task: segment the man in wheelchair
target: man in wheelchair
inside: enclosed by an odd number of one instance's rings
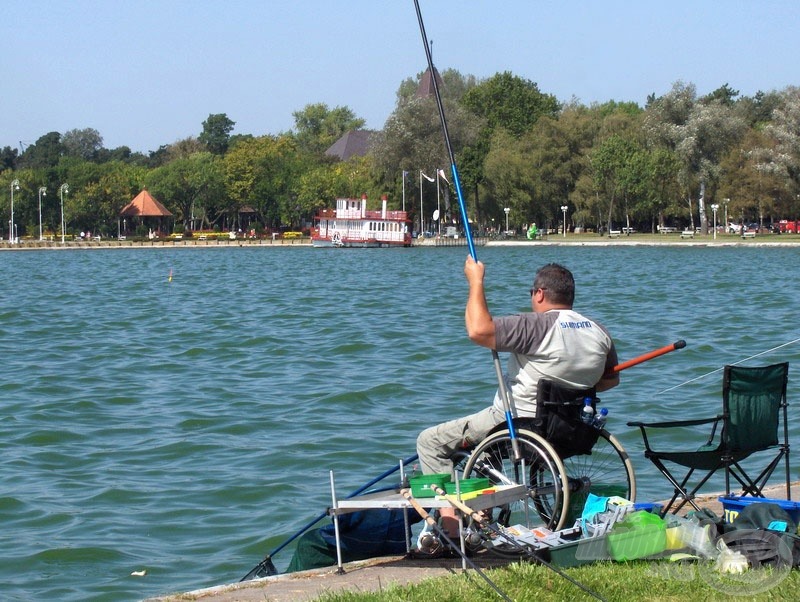
[[[530,291],[532,312],[503,317],[493,318],[488,308],[484,290],[485,265],[468,255],[464,269],[469,288],[465,314],[465,324],[470,341],[498,352],[509,352],[507,371],[504,377],[518,417],[524,419],[537,419],[537,396],[541,379],[545,379],[557,387],[579,390],[603,391],[619,385],[619,375],[612,370],[618,361],[615,347],[609,332],[597,322],[573,310],[575,291],[574,277],[568,269],[558,264],[547,264],[537,271]],[[492,405],[476,413],[425,429],[418,437],[416,446],[423,474],[446,473],[453,470],[453,456],[476,446],[494,429],[506,421],[503,400],[498,389]],[[454,517],[442,514],[442,526],[447,532],[455,533]]]

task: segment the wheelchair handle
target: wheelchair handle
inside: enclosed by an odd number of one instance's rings
[[[687,343],[683,340],[679,340],[671,344],[649,352],[616,365],[612,368],[613,373],[617,373],[621,371],[649,360],[673,351],[684,348]]]

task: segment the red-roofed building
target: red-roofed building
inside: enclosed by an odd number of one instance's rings
[[[156,199],[144,188],[135,198],[120,211],[120,216],[126,219],[130,218],[132,227],[138,222],[150,226],[151,228],[155,225],[156,231],[164,231],[163,222],[174,215],[160,202]]]

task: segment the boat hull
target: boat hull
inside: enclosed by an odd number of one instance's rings
[[[367,241],[361,240],[351,240],[353,241],[343,240],[333,241],[329,239],[317,238],[312,238],[312,247],[319,248],[376,248],[405,247],[410,245],[402,241],[394,242],[371,240]]]

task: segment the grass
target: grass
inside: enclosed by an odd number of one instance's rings
[[[566,574],[609,602],[684,602],[697,600],[724,601],[730,602],[732,598],[757,601],[797,600],[800,589],[800,573],[795,570],[778,574],[763,571],[748,571],[742,575],[723,577],[712,569],[713,565],[677,564],[660,560],[623,563],[602,562],[563,570]],[[319,598],[319,602],[483,602],[503,599],[475,572],[471,570],[464,574],[426,580],[417,584],[402,587],[391,585],[376,593],[354,592],[328,593]],[[501,569],[488,570],[485,574],[509,598],[518,602],[547,602],[597,599],[545,566],[526,563],[517,563]],[[769,587],[766,591],[758,593],[754,590]],[[713,582],[713,588],[706,580]]]
[[[742,244],[781,243],[800,243],[800,234],[772,234],[768,233],[758,234],[753,238],[743,239],[740,235],[719,233],[715,240],[712,233],[706,235],[696,234],[693,238],[681,239],[680,233],[672,234],[666,234],[634,233],[628,236],[622,235],[618,238],[611,238],[593,233],[576,234],[568,232],[566,236],[559,234],[550,234],[541,240],[553,243],[568,242],[591,242],[596,243],[600,242],[612,244],[620,242],[650,244],[654,243],[683,244],[699,243],[708,244],[725,244],[738,243]],[[503,240],[520,242],[525,241],[533,244],[540,241],[529,241],[522,235]]]

